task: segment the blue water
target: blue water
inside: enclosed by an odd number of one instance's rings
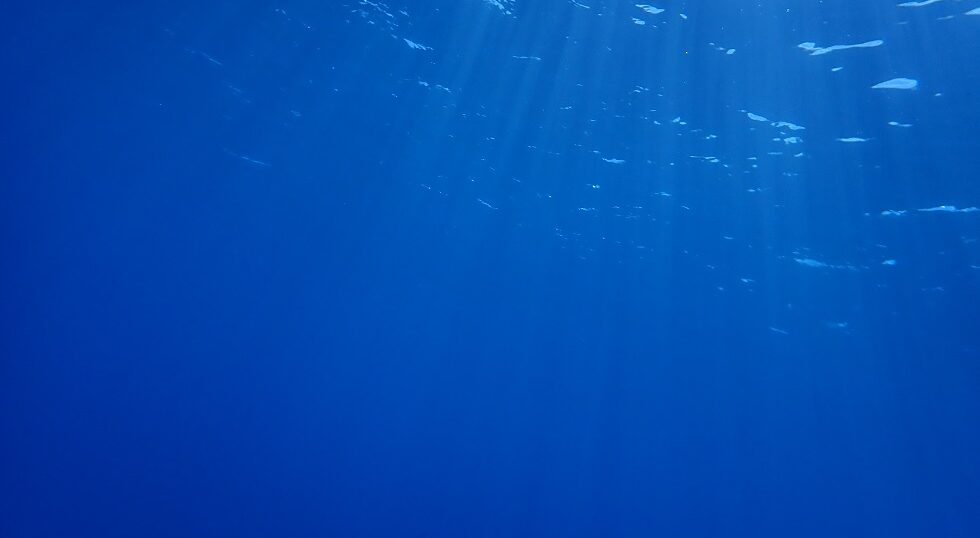
[[[980,536],[980,154],[980,16],[966,15],[980,0],[950,0],[903,8],[898,0],[660,1],[647,10],[619,0],[508,0],[175,2],[41,2],[7,6],[0,34],[2,93],[0,193],[0,536],[670,537]],[[871,87],[903,78],[905,89]]]

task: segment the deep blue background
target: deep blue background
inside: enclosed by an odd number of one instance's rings
[[[978,298],[980,214],[917,213],[915,208],[980,205],[978,17],[935,20],[979,5],[960,1],[900,11],[890,2],[661,3],[669,12],[649,17],[627,2],[517,2],[512,18],[478,0],[391,3],[400,26],[387,29],[376,12],[363,19],[358,3],[289,1],[50,4],[12,6],[0,33],[3,84],[0,162],[0,536],[980,536],[980,342]],[[807,126],[800,146],[773,144],[774,130],[746,119],[742,109]],[[880,37],[886,46],[809,57],[795,45],[854,43]],[[900,75],[921,80],[915,92],[873,92],[869,86]],[[857,271],[803,267],[796,256],[858,267]],[[729,169],[691,159],[689,155],[716,155]],[[850,135],[873,139],[853,146],[834,141]],[[891,220],[878,215],[888,209],[914,210]],[[412,51],[402,37],[434,48]],[[662,22],[639,28],[631,17]],[[726,56],[707,42],[738,50]]]

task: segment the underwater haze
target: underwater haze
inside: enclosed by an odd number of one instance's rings
[[[980,534],[980,0],[664,0],[649,4],[620,0],[176,0],[165,2],[26,2],[7,6],[0,28],[3,121],[0,125],[0,535],[6,537],[956,537]]]

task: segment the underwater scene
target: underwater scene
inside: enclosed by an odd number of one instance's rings
[[[980,0],[665,0],[649,4],[618,0],[175,0],[168,2],[34,2],[7,6],[0,33],[3,107],[0,194],[0,537],[22,537],[971,537],[980,536]]]

